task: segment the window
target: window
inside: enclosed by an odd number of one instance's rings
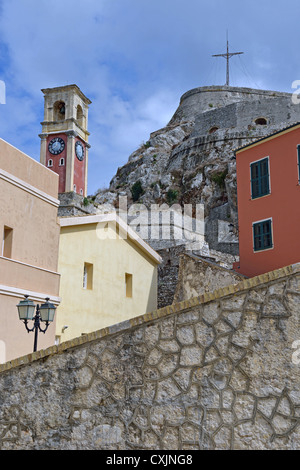
[[[81,106],[79,104],[77,107],[76,119],[78,123],[82,128],[83,125],[83,111]]]
[[[64,158],[61,158],[59,162],[59,166],[64,166],[65,162]]]
[[[76,192],[76,184],[74,184],[73,187],[73,191]]]
[[[83,278],[83,289],[87,289],[89,290],[93,289],[93,264],[88,263],[84,263]]]
[[[251,195],[252,199],[256,198],[261,197],[270,193],[269,176],[269,159],[268,157],[256,162],[255,162],[250,165],[251,177]]]
[[[125,274],[125,289],[126,297],[132,298],[132,274],[126,273]]]
[[[2,246],[2,256],[7,258],[11,258],[12,254],[12,245],[13,233],[13,229],[9,227],[5,226],[4,227],[3,237]]]
[[[48,167],[53,167],[53,161],[54,160],[50,159],[48,161]]]
[[[257,222],[253,224],[253,235],[254,247],[254,251],[259,251],[272,248],[273,247],[272,234],[272,221],[273,220],[270,219],[258,222]]]
[[[83,189],[80,189],[80,195],[83,195]]]
[[[63,101],[59,101],[55,103],[54,102],[53,111],[53,117],[54,121],[60,121],[65,119],[66,107],[65,103]]]
[[[255,121],[255,124],[258,125],[267,125],[267,119],[262,117],[261,118],[257,118]]]

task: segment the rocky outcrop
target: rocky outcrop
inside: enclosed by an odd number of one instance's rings
[[[211,248],[234,255],[238,255],[237,222],[236,171],[234,150],[300,120],[300,107],[292,103],[291,95],[287,93],[224,86],[220,87],[213,86],[193,89],[183,95],[178,108],[167,126],[152,133],[148,141],[129,156],[128,162],[118,170],[112,179],[108,191],[98,193],[93,201],[95,205],[118,207],[118,199],[120,195],[128,197],[128,204],[138,201],[148,207],[152,204],[204,204],[205,212],[206,237]],[[140,186],[134,194],[134,185],[137,181]]]

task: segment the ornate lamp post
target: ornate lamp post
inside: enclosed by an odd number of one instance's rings
[[[38,331],[45,333],[47,330],[51,322],[53,322],[56,308],[53,304],[49,302],[50,298],[45,298],[46,302],[40,306],[39,305],[35,306],[36,305],[32,301],[28,299],[28,295],[25,295],[25,300],[21,300],[17,306],[19,315],[19,319],[24,322],[26,329],[28,333],[34,331],[34,347],[33,351],[35,352],[37,349]],[[32,328],[28,328],[28,323],[31,319],[34,323]],[[41,326],[41,322],[45,323],[45,327],[43,329]]]

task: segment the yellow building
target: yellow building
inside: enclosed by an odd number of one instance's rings
[[[59,205],[58,194],[58,175],[48,169],[30,157],[6,142],[0,139],[0,268],[0,362],[4,362],[29,353],[33,351],[33,335],[26,332],[24,324],[19,319],[16,306],[26,295],[37,304],[45,303],[45,298],[49,297],[54,304],[59,305],[59,285],[60,277],[57,270],[60,229],[57,217],[57,209]],[[39,334],[38,349],[45,348],[54,344],[55,338],[55,325],[52,323],[45,335]]]
[[[62,342],[152,311],[157,308],[157,267],[161,260],[160,256],[146,243],[121,219],[115,214],[105,214],[60,219],[61,230],[59,252],[59,271],[61,275],[61,286],[60,291],[61,303],[57,311],[56,332],[57,342]]]

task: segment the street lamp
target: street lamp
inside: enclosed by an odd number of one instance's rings
[[[36,305],[32,301],[28,299],[28,295],[25,295],[25,299],[20,301],[20,302],[17,306],[18,309],[19,319],[24,322],[26,329],[28,333],[34,331],[34,353],[37,349],[38,331],[45,333],[47,330],[51,322],[53,322],[56,308],[53,304],[49,302],[50,298],[45,298],[46,302],[40,306],[39,305],[35,306]],[[34,323],[32,328],[28,328],[28,321],[32,320]],[[41,322],[45,322],[45,328],[41,328]]]

